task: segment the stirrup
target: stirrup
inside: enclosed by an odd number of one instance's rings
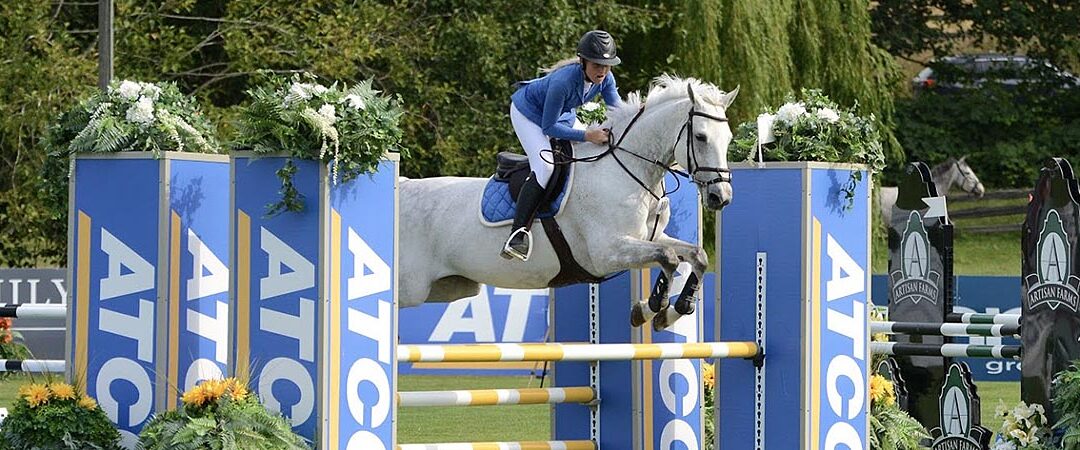
[[[533,240],[531,231],[523,227],[521,227],[514,231],[507,240],[500,255],[507,259],[516,258],[522,261],[527,261],[531,255]],[[525,236],[524,238],[528,248],[527,252],[523,254],[510,245],[515,236],[523,232]]]

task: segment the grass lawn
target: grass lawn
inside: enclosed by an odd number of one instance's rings
[[[1020,382],[980,382],[976,381],[977,390],[981,400],[981,413],[982,425],[992,431],[1000,430],[1002,420],[994,415],[994,409],[999,405],[999,401],[1003,401],[1009,408],[1016,405],[1020,398]]]
[[[443,407],[399,408],[398,439],[400,443],[475,442],[504,441],[550,440],[550,409],[548,405],[523,405],[519,406]],[[513,377],[457,377],[435,376],[401,376],[399,390],[403,391],[539,387],[539,380],[525,376]]]
[[[538,440],[550,439],[550,410],[548,405],[525,405],[521,406],[477,407],[443,407],[403,408],[399,410],[398,423],[399,443],[474,442]],[[524,376],[514,377],[456,377],[434,376],[401,376],[399,385],[401,391],[539,387],[538,380]],[[1019,401],[1019,382],[983,382],[977,383],[982,402],[982,415],[983,425],[992,430],[999,429],[1001,421],[993,413],[1000,399],[1010,406]],[[11,408],[17,394],[18,385],[30,381],[30,376],[14,375],[0,380],[0,407]]]

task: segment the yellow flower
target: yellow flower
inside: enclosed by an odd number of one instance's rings
[[[85,395],[79,400],[78,404],[79,406],[89,410],[96,409],[97,405],[96,401],[92,398],[86,395]]]
[[[713,364],[704,363],[702,367],[703,367],[703,371],[702,376],[704,384],[707,389],[713,389],[715,385],[715,369]]]
[[[247,388],[245,385],[235,378],[228,378],[225,383],[233,399],[238,400],[243,400],[249,393]]]
[[[69,384],[60,382],[58,383],[53,383],[48,386],[54,397],[60,399],[72,399],[76,397],[75,391],[73,386]]]
[[[874,342],[888,342],[889,340],[888,335],[885,333],[876,333],[871,336],[871,340]]]
[[[228,388],[228,385],[222,380],[207,380],[202,385],[206,387],[208,399],[216,401],[223,396]]]
[[[880,375],[875,374],[871,377],[869,387],[870,395],[872,402],[885,405],[890,405],[894,404],[895,400],[894,388],[891,382]]]
[[[23,387],[26,389],[20,388],[20,395],[28,402],[31,407],[37,407],[47,402],[50,397],[50,393],[47,387],[42,384],[31,384]]]
[[[193,406],[201,406],[207,401],[205,389],[200,384],[186,392],[182,395],[181,399],[185,404]]]

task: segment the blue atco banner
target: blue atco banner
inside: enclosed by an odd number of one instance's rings
[[[321,178],[321,168],[315,161],[294,160],[297,169],[292,182],[305,202],[305,211],[267,216],[267,205],[280,200],[280,180],[275,173],[286,162],[284,158],[258,158],[235,156],[232,166],[236,271],[233,279],[236,310],[233,323],[235,338],[234,373],[249,375],[264,405],[285,415],[297,433],[314,442],[317,433],[319,372],[317,357],[323,351],[319,339],[319,331],[323,322],[319,300],[323,298],[318,288],[323,272],[319,265]]]
[[[171,160],[169,168],[170,177],[169,242],[169,321],[170,337],[168,378],[167,405],[180,405],[178,392],[186,392],[203,380],[223,378],[227,372],[228,326],[229,309],[228,289],[229,285],[228,250],[229,198],[221,194],[229,187],[229,165],[225,162]]]
[[[1020,302],[1022,290],[1021,278],[1017,276],[957,276],[956,280],[953,312],[962,313],[1021,314]],[[954,361],[964,361],[971,367],[972,377],[975,381],[1007,381],[1018,382],[1021,378],[1021,364],[1019,360],[1009,359],[967,358],[954,358]],[[952,342],[988,345],[1020,345],[1019,339],[996,337],[955,337]],[[873,280],[873,297],[877,304],[885,305],[888,301],[888,278],[884,275],[874,275]]]
[[[149,156],[126,155],[122,158],[76,158],[72,182],[74,187],[71,211],[73,227],[69,232],[70,259],[74,289],[70,302],[75,314],[69,328],[71,348],[69,376],[84,381],[87,394],[95,398],[109,417],[120,429],[125,447],[133,448],[138,433],[157,408],[160,374],[164,368],[159,352],[163,336],[154,325],[159,319],[162,294],[158,289],[162,254],[158,236],[163,198],[160,162]]]
[[[359,177],[348,183],[340,183],[330,187],[329,262],[329,299],[326,352],[324,363],[328,381],[326,397],[328,415],[322,448],[349,450],[357,449],[386,450],[393,445],[396,393],[396,344],[397,340],[396,299],[396,190],[398,173],[396,161],[384,161],[374,175]]]
[[[867,311],[870,278],[868,193],[869,177],[865,171],[853,191],[854,201],[847,205],[837,186],[836,180],[848,181],[851,170],[812,170],[810,201],[810,262],[809,266],[810,298],[811,391],[809,408],[811,421],[811,436],[813,449],[864,449],[868,447],[867,437],[869,401],[867,389],[867,366],[869,361]],[[787,332],[773,329],[770,333]],[[769,301],[784,301],[774,297]]]
[[[483,286],[478,295],[448,303],[428,302],[418,306],[400,310],[400,322],[409,324],[399,330],[400,344],[454,344],[520,342],[544,342],[548,332],[548,289],[529,290],[511,289]],[[450,368],[445,364],[401,363],[398,367],[399,374],[449,375],[527,375],[543,365],[534,363],[471,364],[467,367],[457,363]]]

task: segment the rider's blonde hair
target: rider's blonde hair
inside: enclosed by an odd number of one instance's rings
[[[541,73],[547,74],[555,71],[570,64],[578,63],[582,60],[579,57],[576,56],[567,58],[561,60],[548,67],[544,67],[540,69]]]

